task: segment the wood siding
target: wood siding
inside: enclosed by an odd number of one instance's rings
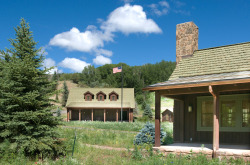
[[[182,108],[181,101],[174,100],[174,125],[173,123],[174,130],[174,141],[177,142],[181,142],[182,140],[182,132],[184,135],[184,142],[191,142],[208,143],[212,143],[213,139],[213,135],[212,131],[197,131],[197,97],[202,95],[185,95],[184,98],[184,108]],[[219,141],[221,145],[221,143],[228,144],[250,144],[250,132],[220,132],[219,135]],[[192,105],[192,112],[188,112],[188,106]],[[208,94],[207,94],[207,96],[212,96]],[[183,131],[182,127],[184,127]],[[229,94],[231,93],[226,93]]]

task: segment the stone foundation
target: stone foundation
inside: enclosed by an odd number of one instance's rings
[[[249,161],[250,161],[250,150],[244,150],[228,149],[218,149],[220,150],[216,151],[216,157],[217,157],[222,160],[223,159],[232,159],[230,158],[236,159],[241,158],[245,160],[246,162]]]
[[[207,158],[211,159],[212,157],[213,151],[211,149],[198,147],[190,148],[192,147],[180,147],[166,146],[163,146],[159,147],[154,147],[152,148],[156,151],[159,151],[167,156],[169,154],[175,154],[179,156],[193,155],[197,155],[202,153],[202,154],[206,155]]]
[[[213,150],[209,148],[203,147],[205,148],[199,147],[195,147],[177,146],[162,146],[160,147],[153,147],[154,151],[158,151],[162,153],[166,156],[169,154],[174,154],[179,156],[196,155],[203,153],[208,159],[212,159],[213,157]],[[248,160],[250,163],[250,150],[232,149],[224,149],[222,148],[217,151],[216,152],[215,157],[219,158],[221,160],[227,159],[228,160],[232,158],[233,159],[242,159],[247,162]]]

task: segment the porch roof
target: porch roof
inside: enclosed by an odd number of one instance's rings
[[[237,80],[241,80],[245,82],[250,82],[250,71],[241,71],[241,72],[223,73],[219,74],[205,75],[189,77],[185,77],[167,81],[151,85],[147,86],[149,87],[144,88],[144,90],[157,89],[157,87],[161,87],[165,86],[166,89],[174,88],[178,85],[179,86],[190,84],[190,85],[195,86],[198,84],[213,82],[217,82],[220,84],[227,84],[229,83],[225,83],[226,81]]]

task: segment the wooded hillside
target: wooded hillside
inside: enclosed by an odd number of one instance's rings
[[[140,66],[130,66],[126,64],[122,63],[116,64],[108,64],[96,68],[90,65],[83,70],[82,73],[63,73],[58,75],[61,81],[67,80],[71,80],[76,83],[81,87],[112,87],[121,88],[121,79],[122,73],[113,74],[113,67],[117,67],[122,65],[124,82],[124,88],[135,88],[135,95],[142,94],[142,88],[155,83],[166,81],[168,80],[175,67],[175,62],[167,61],[162,60],[161,62],[154,64],[147,64]]]

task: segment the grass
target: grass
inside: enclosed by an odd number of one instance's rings
[[[82,129],[60,128],[60,131],[62,135],[62,137],[66,139],[67,140],[71,140],[73,139],[75,135],[75,130],[76,132],[77,138],[77,142],[79,142],[83,144],[102,145],[120,148],[132,148],[133,146],[133,141],[134,137],[137,133],[132,132],[126,133],[128,132],[119,132],[111,130],[89,129]]]
[[[93,121],[95,122],[89,121],[72,121],[70,122],[65,122],[65,125],[68,126],[78,127],[87,128],[105,129],[112,130],[129,131],[133,131],[138,132],[144,127],[145,123],[143,122],[135,122],[131,123],[127,122],[105,122]],[[161,127],[162,127],[164,131],[171,132],[172,132],[173,126],[173,124],[168,122],[163,122],[162,124],[161,122]]]
[[[73,158],[71,156],[71,152],[69,152],[68,156],[58,158],[57,160],[52,160],[46,159],[42,161],[36,160],[38,159],[32,160],[22,157],[17,157],[13,159],[5,160],[1,159],[0,162],[2,164],[18,164],[22,165],[23,164],[32,165],[36,164],[51,165],[106,165],[122,165],[120,164],[127,165],[167,165],[171,164],[178,165],[218,165],[216,164],[222,165],[233,164],[244,165],[245,163],[241,160],[232,160],[226,161],[224,160],[220,161],[217,159],[208,160],[204,155],[192,156],[183,156],[177,157],[174,155],[170,155],[166,157],[161,154],[154,154],[151,156],[146,155],[148,154],[143,154],[139,151],[138,155],[141,155],[136,158],[134,152],[122,151],[118,151],[98,149],[91,147],[85,145],[80,143],[80,144],[76,146]]]
[[[132,150],[119,151],[104,149],[100,149],[85,145],[87,144],[102,145],[106,146],[122,148],[134,148],[133,143],[134,137],[137,133],[132,131],[139,131],[143,127],[145,123],[135,122],[135,123],[97,122],[70,122],[68,123],[64,123],[68,126],[73,126],[79,128],[77,129],[66,127],[62,127],[58,128],[62,138],[64,139],[67,150],[67,155],[56,159],[57,160],[46,159],[42,161],[37,158],[32,160],[33,159],[26,158],[21,155],[18,155],[9,153],[5,155],[1,155],[0,164],[25,164],[29,165],[34,164],[59,165],[63,164],[68,165],[78,165],[82,164],[87,165],[102,165],[100,164],[109,165],[121,165],[119,164],[128,165],[163,165],[167,164],[188,165],[211,165],[220,164],[224,165],[229,164],[237,164],[241,165],[246,164],[241,160],[224,160],[220,161],[217,159],[208,160],[204,155],[193,156],[195,155],[180,156],[178,157],[172,154],[168,155],[167,157],[160,153],[152,153],[151,149],[145,148],[140,149],[132,151]],[[165,131],[171,132],[172,127],[171,123],[162,123]],[[74,140],[75,130],[77,136],[76,140],[74,153],[73,157],[71,156]],[[120,129],[124,131],[116,131]],[[92,129],[87,129],[89,127]],[[78,129],[83,128],[85,129]]]

